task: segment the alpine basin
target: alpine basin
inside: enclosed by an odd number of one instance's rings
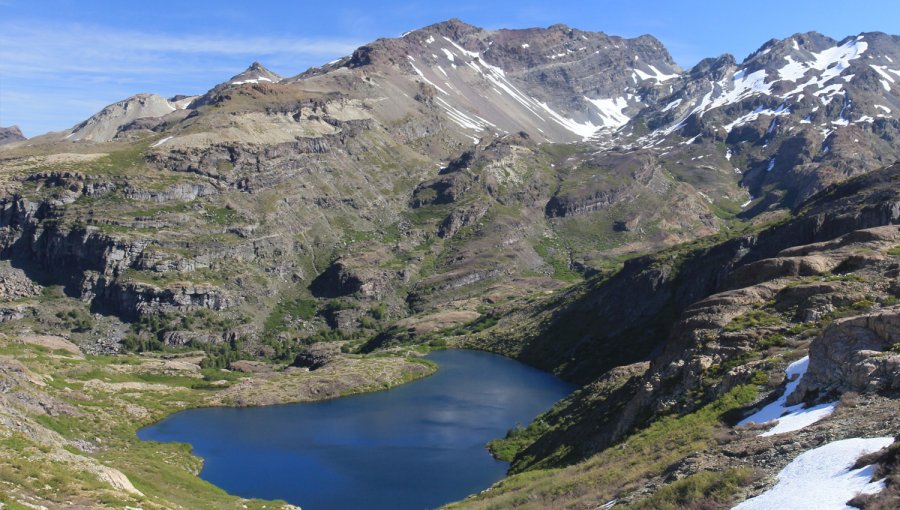
[[[190,443],[205,463],[199,476],[233,494],[248,498],[282,499],[308,510],[343,509],[416,509],[433,508],[483,490],[503,477],[508,465],[491,457],[484,446],[487,441],[504,435],[510,427],[526,423],[573,390],[573,386],[553,376],[502,356],[476,351],[452,350],[435,352],[427,356],[441,367],[435,375],[389,390],[321,402],[250,408],[211,408],[182,411],[138,432],[143,440]]]

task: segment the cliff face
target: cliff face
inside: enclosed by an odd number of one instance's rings
[[[891,352],[892,347],[900,342],[900,309],[895,306],[869,314],[837,320],[810,344],[810,368],[795,392],[789,397],[789,403],[795,403],[847,392],[888,392],[900,389],[900,353]]]
[[[569,292],[560,298],[540,305],[547,310],[528,322],[536,326],[521,338],[522,328],[511,328],[511,338],[492,331],[493,342],[500,347],[514,341],[516,356],[568,378],[584,382],[609,368],[630,363],[649,356],[667,335],[677,317],[689,306],[714,293],[744,286],[763,280],[787,276],[801,276],[833,269],[818,267],[811,261],[793,257],[778,263],[758,261],[771,258],[787,248],[830,240],[853,231],[900,222],[900,198],[896,187],[900,166],[895,166],[826,190],[802,205],[798,217],[755,234],[739,236],[708,247],[687,245],[655,255],[628,260],[620,272],[608,279],[596,280]],[[509,320],[517,323],[522,318],[514,313]]]
[[[101,232],[95,227],[77,227],[69,229],[53,224],[55,206],[46,202],[34,203],[21,197],[14,197],[0,201],[0,254],[22,269],[33,278],[46,284],[63,285],[70,295],[94,302],[98,308],[115,312],[129,318],[175,310],[190,310],[198,308],[221,310],[234,304],[234,299],[213,285],[180,284],[170,288],[162,288],[149,284],[130,282],[123,278],[129,270],[141,269],[147,258],[146,249],[152,244],[152,240],[121,240]]]
[[[519,454],[513,471],[582,459],[606,447],[666,414],[687,412],[741,384],[747,384],[755,371],[766,365],[753,363],[751,355],[759,350],[767,335],[789,336],[784,330],[754,331],[755,319],[738,328],[749,314],[770,327],[781,322],[764,323],[769,314],[754,311],[765,305],[774,315],[788,313],[786,321],[812,325],[881,293],[888,304],[898,291],[896,264],[883,255],[900,241],[900,164],[828,189],[803,204],[797,217],[751,235],[740,236],[708,247],[690,245],[629,261],[617,275],[500,319],[500,325],[488,335],[467,339],[468,345],[498,350],[586,384],[584,391],[546,419],[558,424]],[[794,397],[795,402],[836,391],[874,391],[893,388],[897,375],[894,357],[880,355],[892,345],[893,308],[880,315],[836,322],[810,345],[811,373]],[[832,273],[864,273],[867,285],[849,277],[838,282],[818,283]],[[650,358],[649,366],[623,373],[621,367]],[[857,324],[876,332],[858,332]],[[731,365],[733,371],[710,369]],[[857,339],[852,342],[840,341],[849,335]],[[504,323],[512,325],[504,335]]]

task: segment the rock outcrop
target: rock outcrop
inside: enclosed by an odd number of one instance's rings
[[[25,297],[29,297],[38,295],[42,292],[42,287],[26,276],[23,270],[3,265],[0,268],[0,301],[10,301]]]
[[[27,139],[22,133],[18,126],[12,126],[10,127],[0,127],[0,145],[26,140]]]
[[[810,361],[808,370],[797,389],[788,399],[789,404],[828,396],[849,391],[860,392],[889,391],[900,389],[900,334],[900,305],[880,310],[876,313],[838,320],[828,327],[822,335],[813,340],[809,350]]]
[[[360,254],[356,257],[336,260],[312,282],[311,288],[316,295],[323,297],[337,297],[354,295],[368,300],[384,298],[397,279],[397,272],[381,268],[379,262],[383,260],[385,254],[377,251]]]
[[[305,368],[312,371],[323,367],[335,359],[336,359],[340,352],[340,346],[334,343],[318,343],[309,346],[297,354],[291,365],[292,367]]]

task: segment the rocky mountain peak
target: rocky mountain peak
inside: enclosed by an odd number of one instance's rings
[[[723,172],[731,171],[741,175],[741,183],[754,198],[778,189],[778,198],[771,196],[759,203],[786,203],[794,205],[826,184],[888,164],[899,155],[890,142],[900,130],[896,113],[900,108],[900,44],[897,37],[875,32],[850,36],[838,41],[816,32],[808,32],[768,41],[739,64],[731,55],[701,61],[673,86],[670,94],[662,95],[633,121],[651,128],[651,132],[639,137],[635,145],[640,148],[659,147],[662,153],[677,147],[678,158],[698,160],[718,151],[724,158]],[[619,143],[633,132],[627,125],[618,136]],[[713,152],[708,143],[725,142],[726,146]]]
[[[182,99],[172,102],[156,94],[138,94],[107,106],[99,112],[88,119],[72,128],[65,138],[71,140],[83,140],[101,142],[113,140],[122,128],[139,119],[162,117],[176,111],[185,109],[193,101],[193,96],[175,96]]]
[[[732,73],[737,65],[737,63],[733,55],[729,54],[724,54],[718,57],[711,57],[703,59],[688,71],[688,78],[692,80],[705,79],[717,80],[721,79],[728,73]]]
[[[500,134],[524,130],[539,139],[554,141],[572,141],[586,138],[605,130],[615,130],[645,106],[644,98],[658,95],[663,84],[678,77],[681,71],[662,44],[650,35],[629,39],[557,25],[545,28],[487,30],[452,19],[389,39],[380,39],[357,49],[352,56],[309,71],[291,80],[300,80],[324,75],[341,68],[358,69],[393,77],[399,72],[426,90],[423,98],[434,93],[434,105],[448,112],[451,120],[477,139],[478,133],[489,129]]]
[[[239,85],[247,83],[261,83],[266,82],[273,83],[281,81],[281,76],[269,70],[260,63],[255,61],[244,71],[232,77],[227,83],[229,85]]]
[[[22,133],[19,127],[14,125],[9,127],[0,127],[0,145],[11,143],[18,141],[26,140],[26,137]]]
[[[451,19],[443,21],[430,25],[418,30],[406,34],[407,36],[411,34],[426,34],[446,36],[455,39],[461,40],[472,35],[484,32],[481,28],[468,24],[457,18],[451,18]]]

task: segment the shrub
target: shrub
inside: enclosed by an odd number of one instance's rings
[[[724,329],[727,331],[739,331],[754,327],[758,327],[773,326],[781,323],[782,321],[779,317],[764,310],[753,310],[745,314],[734,318],[729,323]]]
[[[784,336],[780,334],[774,334],[766,337],[762,340],[759,343],[760,348],[781,347],[785,345],[786,340]]]
[[[735,468],[720,472],[704,471],[663,486],[656,493],[625,508],[632,510],[645,509],[662,510],[690,508],[705,508],[720,507],[724,503],[729,503],[739,488],[747,485],[759,477],[750,468]]]
[[[755,370],[752,375],[750,381],[752,384],[761,385],[766,384],[769,379],[768,375],[765,371],[759,370]]]
[[[380,321],[385,319],[387,315],[387,306],[383,303],[378,303],[371,308],[371,314],[374,319]]]

